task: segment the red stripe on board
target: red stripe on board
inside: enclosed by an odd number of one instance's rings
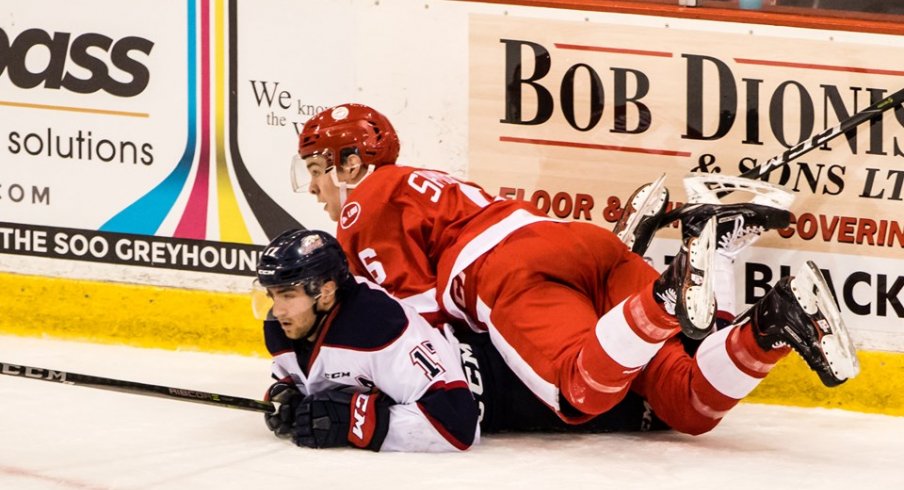
[[[209,0],[203,0],[201,4],[201,77],[200,81],[201,93],[201,114],[200,149],[197,170],[193,186],[185,208],[178,224],[173,233],[173,237],[202,240],[206,238],[206,231],[209,194],[210,137],[210,51]]]
[[[0,474],[4,474],[18,477],[35,479],[40,481],[49,482],[59,486],[70,488],[86,490],[107,490],[107,487],[100,487],[87,482],[79,481],[60,477],[56,477],[21,468],[6,466],[0,466]]]
[[[576,148],[626,152],[671,156],[687,157],[691,156],[691,152],[655,149],[607,145],[550,140],[521,138],[504,136],[500,136],[499,141],[504,142],[523,143],[528,144],[552,146],[558,146]]]
[[[740,64],[749,64],[767,66],[794,68],[847,72],[884,75],[904,76],[904,71],[865,68],[829,65],[777,61],[749,59],[741,58],[735,58],[734,61]]]
[[[554,43],[555,46],[560,49],[566,49],[586,51],[605,52],[622,54],[626,54],[661,57],[673,57],[673,53],[666,52],[630,49],[595,46],[575,45],[576,44]]]

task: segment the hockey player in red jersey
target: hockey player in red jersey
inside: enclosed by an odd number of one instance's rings
[[[682,217],[683,245],[672,263],[660,276],[612,233],[590,224],[552,220],[526,203],[495,198],[479,187],[440,172],[396,165],[400,142],[386,117],[366,105],[346,104],[323,111],[307,122],[299,137],[299,154],[293,165],[293,187],[314,194],[338,224],[337,237],[348,255],[354,273],[367,275],[438,324],[448,322],[487,334],[505,362],[533,394],[568,424],[581,424],[610,410],[631,391],[645,399],[660,418],[677,431],[698,434],[712,429],[730,408],[751,391],[793,346],[828,386],[838,385],[857,373],[856,359],[830,292],[816,266],[806,265],[796,279],[787,278],[730,326],[712,335],[715,313],[712,266],[716,252],[716,221],[722,222],[724,208],[714,205],[700,206]],[[703,340],[694,357],[685,352],[678,334]],[[754,213],[751,219],[774,222]]]
[[[478,440],[478,409],[466,383],[457,348],[413,310],[404,306],[377,286],[351,277],[339,243],[329,234],[318,231],[289,230],[273,240],[263,252],[256,270],[263,304],[255,308],[268,315],[264,323],[265,344],[273,356],[272,375],[277,381],[269,388],[266,398],[279,405],[276,413],[266,415],[267,426],[278,436],[291,437],[297,445],[319,448],[345,446],[387,451],[444,451],[465,450]]]

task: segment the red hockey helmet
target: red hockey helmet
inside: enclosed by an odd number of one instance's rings
[[[317,155],[323,155],[332,160],[331,164],[335,165],[340,163],[340,159],[351,153],[359,155],[365,165],[372,165],[376,167],[395,164],[400,148],[400,143],[394,128],[386,117],[372,108],[361,104],[343,104],[322,111],[309,120],[304,126],[299,136],[298,154],[302,159]]]

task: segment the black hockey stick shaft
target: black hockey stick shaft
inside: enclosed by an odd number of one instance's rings
[[[756,166],[740,174],[740,177],[755,179],[762,179],[774,170],[783,167],[801,156],[870,120],[878,119],[883,113],[904,103],[904,87],[896,92],[874,103],[849,117],[836,126],[827,129],[789,148],[781,154],[771,158],[764,163]],[[680,216],[680,207],[667,213],[659,225],[663,227],[668,225]],[[732,190],[726,190],[718,193],[719,198],[729,194]]]
[[[258,412],[271,413],[275,411],[274,405],[270,402],[193,390],[162,386],[81,374],[0,362],[0,374],[31,379],[133,394],[178,400]]]
[[[836,126],[825,130],[789,148],[785,152],[770,159],[761,165],[756,166],[744,172],[739,176],[747,178],[759,179],[768,174],[775,169],[783,166],[816,148],[830,141],[869,120],[877,119],[880,115],[904,102],[904,87],[898,91],[874,103],[846,119]]]

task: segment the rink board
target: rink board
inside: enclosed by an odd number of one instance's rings
[[[240,294],[200,292],[166,288],[0,274],[0,289],[9,292],[0,297],[0,310],[8,313],[0,317],[0,333],[24,336],[37,336],[154,348],[238,354],[267,357],[260,323],[251,317],[249,296]],[[746,400],[758,402],[791,405],[836,408],[904,416],[904,354],[861,350],[859,357],[863,370],[857,378],[835,389],[825,389],[805,364],[794,353],[782,361]],[[46,308],[34,308],[45,303],[50,303]]]

